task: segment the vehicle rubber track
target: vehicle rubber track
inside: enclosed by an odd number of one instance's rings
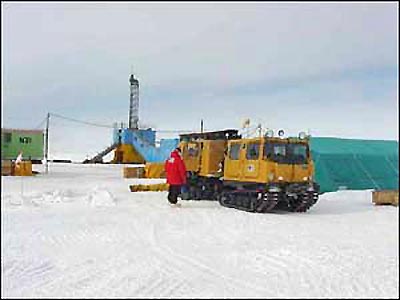
[[[265,193],[253,191],[224,191],[220,196],[218,200],[221,205],[226,207],[239,209],[244,211],[251,212],[266,213],[271,212],[278,203],[278,193]]]
[[[300,195],[297,199],[293,199],[289,201],[289,210],[293,212],[305,212],[318,201],[318,192],[312,191],[314,192],[305,192]]]
[[[188,188],[188,198],[185,200],[218,200],[218,197],[221,192],[222,189],[221,184],[218,180],[212,180],[214,181],[196,183],[198,184],[196,185],[189,185]]]

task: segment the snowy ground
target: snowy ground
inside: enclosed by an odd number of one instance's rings
[[[2,297],[77,297],[200,298],[222,298],[251,297],[264,298],[363,297],[399,298],[399,246],[398,207],[371,205],[371,191],[344,191],[322,195],[319,202],[306,213],[287,213],[253,214],[223,207],[214,201],[184,201],[181,208],[172,208],[166,203],[166,192],[152,192],[130,193],[129,184],[146,181],[160,182],[164,180],[126,179],[122,178],[122,165],[109,165],[52,164],[48,175],[42,173],[33,177],[2,177],[1,200],[1,253]],[[43,166],[34,164],[34,170],[43,171]]]

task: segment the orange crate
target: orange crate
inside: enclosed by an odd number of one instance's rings
[[[17,176],[31,176],[33,175],[32,170],[32,162],[30,161],[23,161],[17,164],[14,163],[14,175]]]
[[[372,200],[375,205],[392,204],[390,205],[398,206],[399,191],[397,190],[384,190],[380,191],[373,191],[373,195]]]
[[[144,175],[145,172],[143,167],[124,167],[123,172],[124,179],[125,178],[142,178],[146,177]]]

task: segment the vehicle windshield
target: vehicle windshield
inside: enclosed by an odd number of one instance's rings
[[[270,160],[278,163],[287,164],[307,164],[308,150],[307,145],[302,144],[298,144],[288,143],[290,144],[282,143],[266,143],[264,153],[264,159]]]

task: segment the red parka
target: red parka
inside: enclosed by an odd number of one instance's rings
[[[185,166],[182,158],[178,152],[178,150],[175,150],[171,152],[170,158],[165,161],[165,168],[167,180],[167,183],[171,185],[179,185],[186,184],[186,168]]]

